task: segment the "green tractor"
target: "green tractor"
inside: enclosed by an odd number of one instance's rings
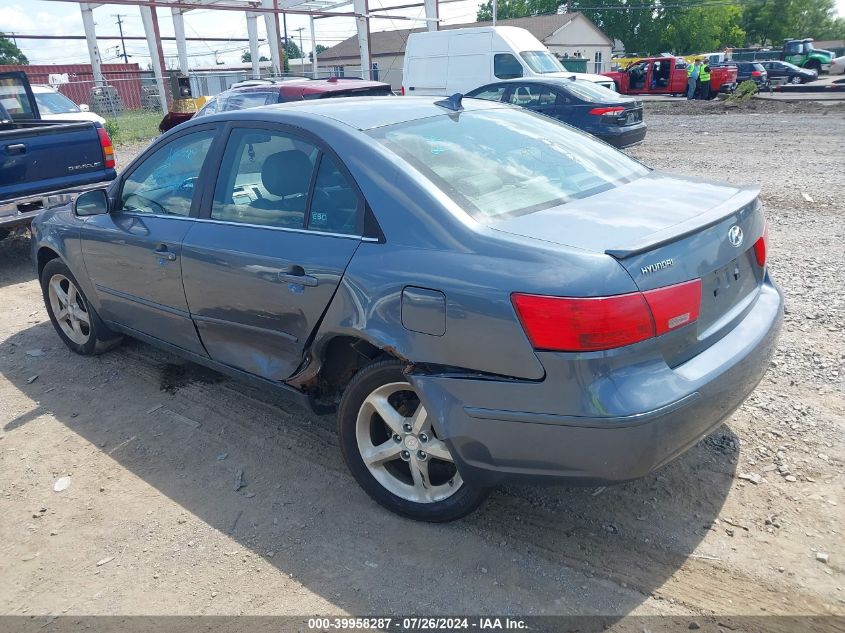
[[[782,59],[801,67],[813,70],[820,74],[824,71],[828,71],[833,57],[833,53],[829,51],[813,48],[813,39],[785,39],[782,54]]]

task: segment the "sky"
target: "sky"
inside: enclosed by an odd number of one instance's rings
[[[0,0],[0,31],[13,34],[83,35],[80,7],[74,3],[43,0]],[[234,12],[199,9],[188,12],[185,18],[187,37],[246,37],[246,20],[244,15]],[[33,40],[21,39],[16,42],[32,64],[67,63],[87,63],[89,59],[84,40]],[[191,67],[214,65],[215,60],[229,64],[240,63],[241,54],[249,48],[247,42],[187,42]],[[93,10],[98,35],[112,35],[118,32],[116,15],[121,14],[125,35],[145,35],[138,7],[106,5]],[[317,42],[327,46],[333,45],[356,33],[353,18],[329,18],[315,20]],[[447,23],[474,22],[479,0],[466,0],[441,5],[441,18]],[[287,15],[288,35],[299,44],[298,28],[303,27],[302,36],[303,48],[307,54],[311,49],[308,16]],[[371,30],[389,30],[425,26],[422,20],[372,19]],[[132,40],[125,43],[130,60],[146,68],[150,60],[145,40]],[[105,62],[117,63],[118,40],[98,40],[101,56]],[[159,10],[160,31],[163,36],[173,36],[172,22],[169,10]],[[177,67],[175,42],[163,41],[163,49],[168,67]],[[393,10],[392,14],[418,18],[423,16],[423,8]],[[370,8],[411,3],[406,0],[370,0]],[[258,18],[259,39],[265,37],[263,17]],[[838,13],[845,17],[845,0],[837,0]],[[260,53],[269,58],[269,46],[265,43],[260,46]]]
[[[0,33],[13,34],[84,35],[81,14],[78,4],[43,0],[0,0]],[[247,37],[246,16],[238,12],[197,9],[185,13],[186,37]],[[89,63],[85,40],[39,40],[19,39],[15,42],[33,64],[66,63]],[[104,5],[93,10],[98,36],[118,34],[117,15],[122,14],[124,35],[145,35],[138,6]],[[248,50],[248,42],[189,42],[188,51],[191,67],[214,65],[216,59],[227,64],[241,63],[241,53]],[[318,44],[331,46],[355,34],[354,18],[341,17],[314,20]],[[441,16],[448,23],[474,22],[480,0],[466,0],[442,5]],[[299,44],[298,28],[303,27],[302,42],[306,54],[311,51],[309,20],[307,16],[287,15],[288,36]],[[125,43],[130,60],[146,68],[150,61],[146,40],[130,40]],[[372,31],[422,27],[426,22],[418,20],[372,19],[371,26]],[[118,40],[98,40],[101,57],[105,63],[120,63],[117,54]],[[161,36],[174,35],[170,10],[158,9]],[[162,41],[167,67],[178,67],[175,41]],[[370,0],[370,8],[412,3],[408,0]],[[392,11],[391,15],[423,17],[423,7]],[[259,38],[265,38],[264,17],[259,14],[258,23]],[[260,54],[269,58],[269,45],[261,43]],[[352,11],[351,4],[337,11]]]

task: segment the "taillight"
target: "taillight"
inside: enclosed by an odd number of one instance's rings
[[[602,116],[609,115],[619,115],[624,111],[624,107],[619,106],[615,107],[599,107],[591,109],[589,112],[590,115]]]
[[[696,321],[699,316],[701,297],[701,279],[653,290],[606,297],[576,298],[513,293],[512,302],[534,349],[579,352],[605,350],[628,345],[654,337]]]
[[[401,87],[401,96],[405,96],[405,89],[403,84]]]
[[[763,74],[761,73],[763,72],[755,70],[751,72],[751,76],[754,77],[759,77]]]
[[[97,130],[103,154],[104,162],[104,168],[114,168],[116,164],[114,150],[111,140],[105,128],[99,127]]]
[[[763,235],[754,243],[753,247],[757,263],[762,267],[764,267],[766,262],[768,235],[768,226],[765,226]]]

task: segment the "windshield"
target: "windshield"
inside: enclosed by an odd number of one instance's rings
[[[522,51],[520,55],[532,71],[540,74],[562,72],[566,72],[566,70],[556,57],[555,57],[547,51]]]
[[[76,113],[80,112],[79,107],[72,101],[63,95],[57,92],[48,92],[44,93],[36,92],[34,94],[37,105],[41,114],[53,114]]]
[[[502,108],[493,110],[464,112],[458,115],[439,116],[388,126],[371,131],[370,135],[407,162],[477,220],[488,222],[541,210],[593,195],[639,178],[648,173],[647,168],[620,152],[590,136],[544,116],[517,109]]]

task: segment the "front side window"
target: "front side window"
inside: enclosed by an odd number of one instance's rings
[[[523,77],[523,69],[518,59],[512,54],[507,53],[503,54],[494,54],[494,75],[500,79],[508,79]]]
[[[388,126],[371,131],[370,135],[412,166],[468,213],[480,221],[490,222],[563,204],[608,190],[647,175],[648,169],[624,154],[584,134],[539,114],[505,108],[492,110],[463,112],[459,117],[440,116]]]
[[[57,92],[51,92],[47,93],[34,93],[35,99],[41,114],[54,114],[79,113],[80,109],[75,103],[63,95]]]
[[[189,216],[197,181],[204,161],[213,141],[215,130],[203,130],[182,136],[166,144],[144,160],[129,176],[123,184],[120,202],[121,210],[134,212],[164,215]]]
[[[565,72],[566,70],[556,57],[547,51],[524,51],[519,54],[533,72],[541,74]]]

